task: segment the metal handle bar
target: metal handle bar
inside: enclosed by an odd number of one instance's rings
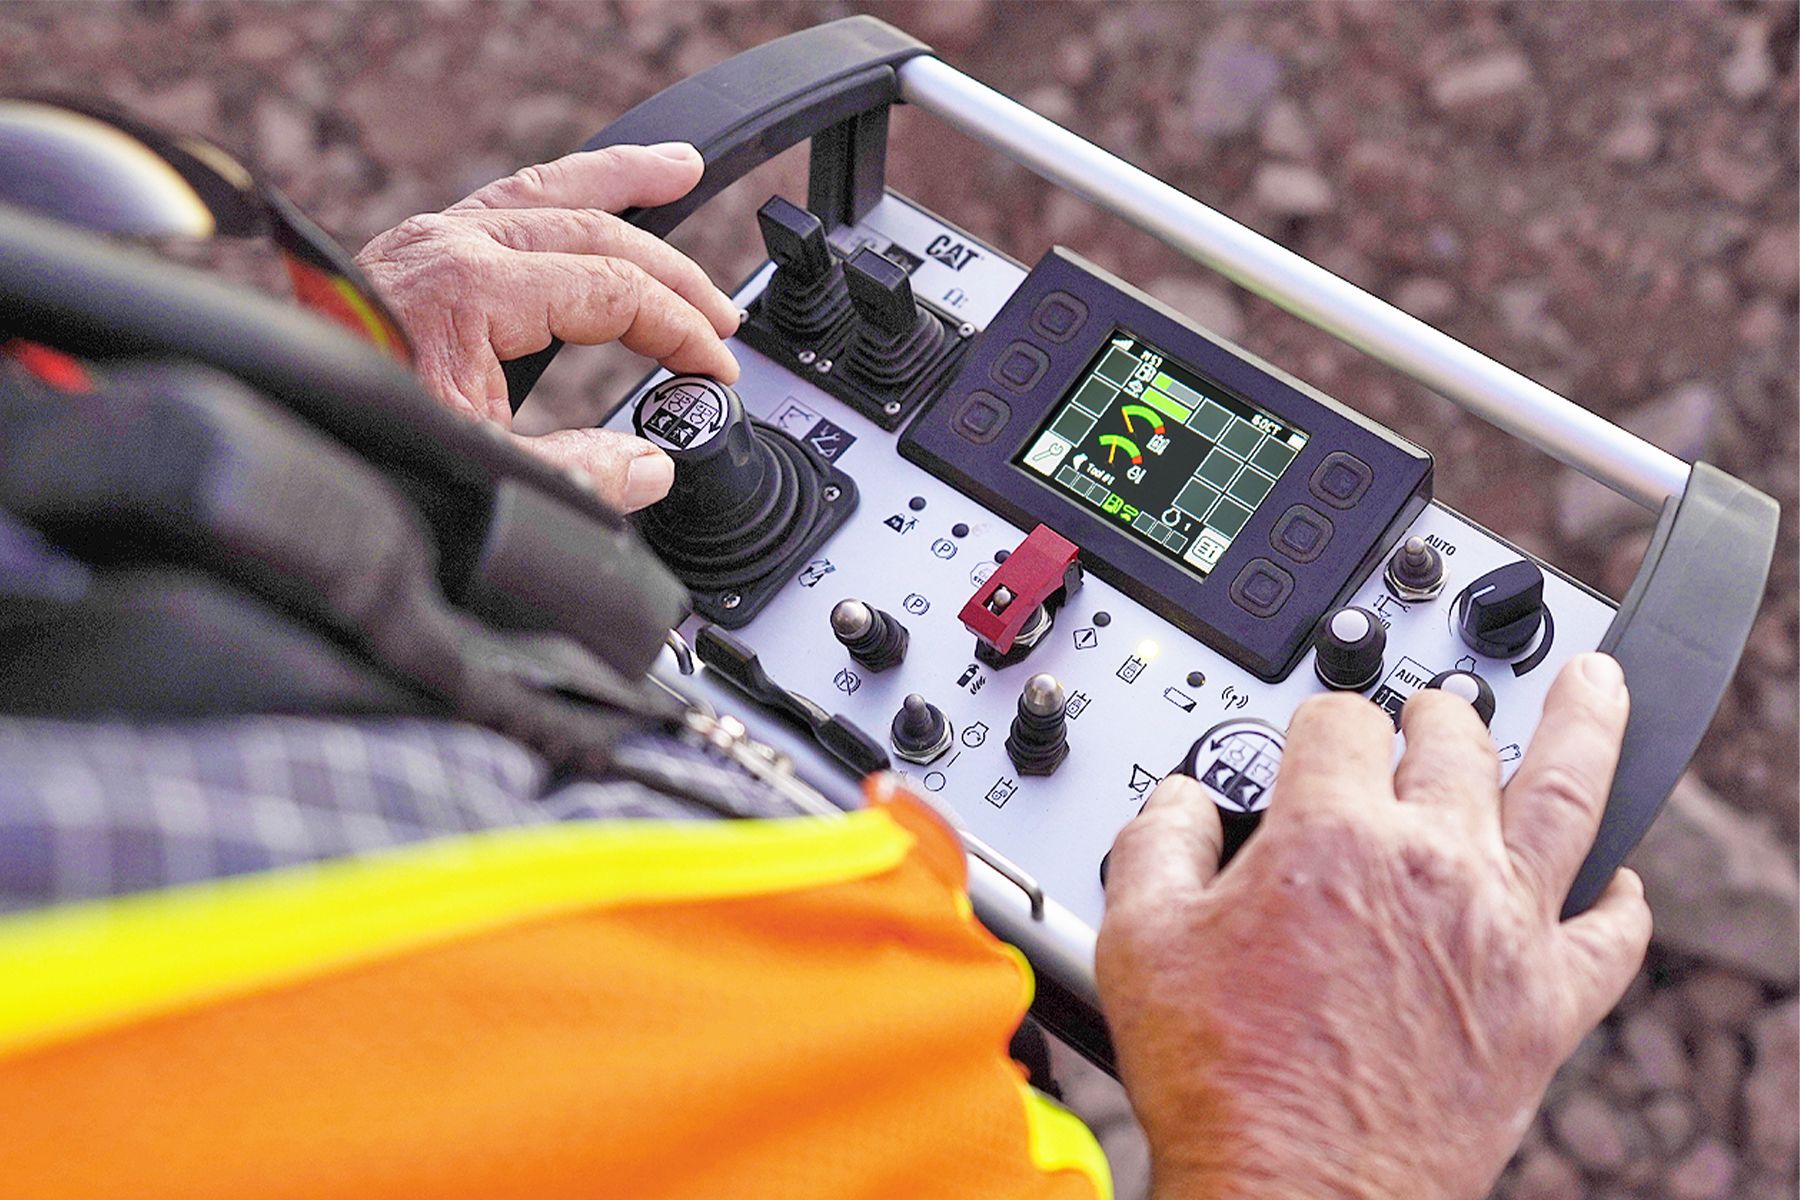
[[[1325,270],[933,57],[921,55],[899,66],[901,97],[1065,189],[1110,212],[1292,314],[1433,389],[1462,407],[1654,512],[1687,488],[1689,464]]]

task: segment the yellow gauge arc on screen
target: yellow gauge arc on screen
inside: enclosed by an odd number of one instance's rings
[[[1137,432],[1132,422],[1132,417],[1135,413],[1150,425],[1154,434],[1161,435],[1166,434],[1166,428],[1161,417],[1155,410],[1140,404],[1127,404],[1121,408],[1120,413],[1129,432]]]
[[[1128,453],[1133,464],[1142,464],[1142,452],[1136,444],[1123,436],[1112,434],[1104,434],[1099,437],[1098,444],[1107,448],[1107,463],[1113,463],[1117,452],[1122,449]]]

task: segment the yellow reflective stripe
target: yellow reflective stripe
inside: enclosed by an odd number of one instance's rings
[[[734,898],[827,886],[878,875],[900,864],[916,839],[877,808],[828,819],[804,818],[759,821],[570,823],[480,832],[371,854],[0,918],[0,1056],[532,920],[623,904]]]
[[[358,289],[341,276],[330,276],[332,288],[364,326],[370,339],[380,348],[392,352],[395,348],[394,334],[387,322],[368,302]]]
[[[1097,1200],[1113,1200],[1113,1184],[1109,1165],[1096,1138],[1078,1116],[1028,1085],[1020,1082],[1025,1111],[1030,1152],[1034,1165],[1043,1172],[1075,1171],[1083,1175],[1093,1187]]]

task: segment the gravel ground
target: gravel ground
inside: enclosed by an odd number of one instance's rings
[[[1796,160],[1796,6],[1789,4],[1006,4],[975,2],[898,4],[0,4],[0,74],[9,89],[94,92],[245,153],[346,241],[357,242],[413,212],[443,206],[490,178],[567,149],[637,100],[744,47],[850,11],[874,11],[928,41],[960,67],[1422,318],[1685,457],[1706,457],[1782,501],[1784,546],[1744,665],[1689,777],[1638,858],[1659,908],[1658,942],[1638,985],[1565,1070],[1497,1195],[1516,1198],[1652,1196],[1684,1200],[1796,1196],[1796,880],[1796,295],[1800,261]],[[1362,357],[910,112],[896,118],[891,183],[1029,262],[1054,241],[1072,246],[1235,340],[1435,450],[1439,497],[1615,596],[1626,586],[1648,537],[1650,519]],[[803,160],[791,152],[727,195],[679,241],[722,279],[741,277],[759,256],[750,213],[772,191],[803,194]],[[565,353],[521,419],[528,428],[590,418],[618,399],[640,366],[621,351]],[[1106,1133],[1126,1197],[1142,1194],[1142,1147],[1110,1081],[1074,1073],[1073,1098]]]

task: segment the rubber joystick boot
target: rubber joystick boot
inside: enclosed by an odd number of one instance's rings
[[[923,373],[944,345],[947,333],[942,322],[916,302],[906,270],[868,247],[861,248],[848,260],[843,271],[857,319],[843,365],[853,378],[876,390],[902,389]]]
[[[1028,680],[1020,696],[1017,713],[1005,743],[1005,750],[1021,775],[1049,776],[1064,762],[1069,752],[1066,736],[1066,695],[1060,683],[1051,675],[1039,674]]]
[[[811,532],[820,508],[820,478],[796,441],[753,425],[734,390],[706,376],[674,376],[647,390],[633,415],[636,433],[667,451],[676,466],[670,495],[634,518],[647,541],[689,587],[701,591],[745,586],[778,568]]]
[[[899,664],[904,659],[909,643],[909,634],[905,626],[890,615],[859,600],[847,599],[835,605],[830,618],[833,634],[854,660],[872,672],[881,672]]]
[[[789,341],[805,346],[823,344],[850,316],[853,308],[842,265],[830,254],[823,225],[817,216],[777,195],[758,209],[758,222],[767,252],[777,267],[761,298],[761,317]]]

